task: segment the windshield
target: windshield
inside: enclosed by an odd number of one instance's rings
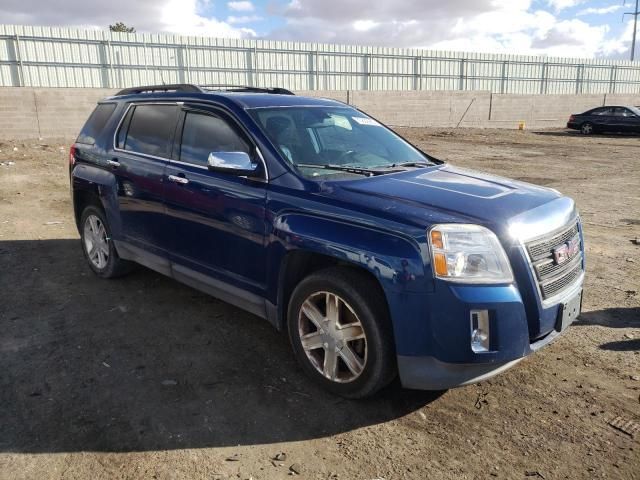
[[[250,113],[285,159],[297,167],[304,176],[314,177],[331,175],[336,177],[362,174],[371,170],[378,174],[382,170],[408,164],[431,165],[427,157],[397,135],[373,119],[350,107],[315,107],[280,107],[251,109]],[[344,171],[352,167],[352,172]]]

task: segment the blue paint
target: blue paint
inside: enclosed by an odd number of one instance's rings
[[[227,286],[234,303],[266,317],[281,328],[286,305],[280,305],[282,273],[288,255],[301,251],[319,254],[370,272],[379,281],[389,306],[397,355],[411,357],[431,357],[451,364],[504,363],[531,353],[531,343],[554,330],[559,305],[543,306],[523,247],[509,233],[509,220],[563,197],[557,191],[443,164],[386,175],[335,180],[304,178],[280,154],[246,110],[260,107],[323,106],[349,108],[336,101],[284,95],[230,93],[181,94],[165,93],[106,98],[118,106],[94,145],[76,144],[76,163],[71,173],[73,190],[97,192],[118,243],[135,247],[177,266],[197,273],[199,278]],[[264,156],[266,179],[259,181],[176,163],[177,143],[170,158],[151,158],[115,150],[112,138],[129,102],[182,101],[186,106],[223,113],[235,121]],[[505,248],[516,281],[509,285],[461,285],[434,279],[426,233],[431,226],[441,223],[474,223],[491,229]],[[469,313],[476,308],[490,311],[491,351],[480,355],[471,351]],[[167,182],[168,175],[187,176],[190,184],[184,186]],[[106,162],[116,158],[121,166],[114,170]]]

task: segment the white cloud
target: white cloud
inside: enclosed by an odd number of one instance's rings
[[[227,3],[228,8],[235,11],[246,12],[254,11],[255,7],[251,1],[241,0],[243,1],[231,1]]]
[[[574,7],[586,2],[586,0],[547,0],[547,5],[551,6],[557,13],[565,9]]]
[[[245,24],[259,21],[263,20],[263,17],[256,15],[252,15],[236,16],[230,15],[232,16],[227,17],[226,22],[233,25],[236,24]]]
[[[111,24],[121,21],[141,32],[167,32],[194,35],[237,38],[244,37],[255,37],[255,32],[245,28],[237,28],[226,22],[214,17],[207,16],[203,13],[210,0],[110,0],[110,2],[88,2],[84,0],[64,0],[64,2],[53,2],[49,0],[3,0],[0,4],[0,18],[3,23],[16,24],[72,26],[105,29]]]
[[[379,24],[380,23],[372,20],[356,20],[352,25],[355,30],[365,32],[374,28],[378,26]]]
[[[255,32],[249,29],[240,28],[240,29],[233,27],[228,23],[213,18],[209,18],[196,13],[200,6],[198,0],[169,0],[162,9],[161,20],[163,30],[186,35],[201,35],[221,37],[233,37],[237,38],[245,36],[256,36]]]
[[[597,15],[604,15],[615,12],[622,9],[624,7],[621,5],[611,5],[611,6],[599,8],[590,7],[577,12],[576,16]]]
[[[548,55],[572,57],[588,57],[608,55],[619,50],[619,42],[611,43],[609,27],[593,25],[578,19],[563,20],[551,11],[534,7],[533,0],[450,0],[446,3],[439,0],[397,0],[393,3],[383,0],[325,0],[321,3],[313,0],[292,0],[285,9],[286,25],[271,34],[272,38],[403,47],[420,47],[429,49]],[[580,4],[583,0],[546,0],[554,8],[564,9]]]

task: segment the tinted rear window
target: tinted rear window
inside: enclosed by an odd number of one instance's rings
[[[116,104],[112,103],[106,103],[104,104],[98,104],[84,126],[76,141],[79,143],[94,145],[95,143],[96,139],[103,129],[116,108]]]
[[[129,126],[124,146],[125,150],[166,158],[170,157],[173,137],[177,114],[177,105],[136,105]]]

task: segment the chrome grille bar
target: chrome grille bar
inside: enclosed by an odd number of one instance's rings
[[[544,301],[560,294],[566,289],[572,286],[575,281],[581,276],[583,269],[583,260],[582,247],[580,239],[578,222],[574,221],[571,225],[560,231],[529,242],[525,244],[526,249],[531,261],[531,266],[538,282],[539,290]],[[554,250],[572,241],[576,241],[579,246],[579,251],[561,263],[557,263],[554,257]]]

